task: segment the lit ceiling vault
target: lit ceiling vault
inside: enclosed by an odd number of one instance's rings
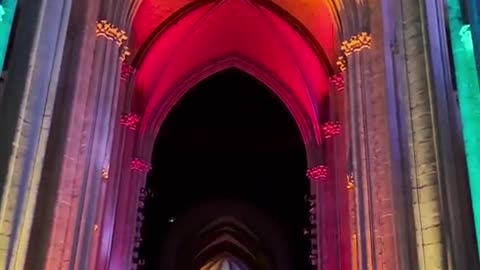
[[[299,125],[304,140],[320,140],[320,130],[318,126],[321,114],[317,104],[322,104],[329,88],[329,77],[335,72],[331,64],[337,55],[334,44],[338,44],[336,34],[338,25],[333,6],[329,1],[302,1],[294,0],[265,1],[257,0],[200,0],[194,1],[176,0],[145,0],[139,4],[133,24],[134,51],[136,56],[132,63],[137,69],[135,83],[134,109],[143,115],[141,131],[156,134],[163,120],[170,109],[186,91],[205,78],[226,68],[236,67],[252,75],[263,82],[277,94],[289,109]]]
[[[261,251],[258,248],[259,244],[259,240],[252,231],[249,230],[247,226],[233,217],[223,216],[208,224],[195,238],[200,240],[197,246],[195,259],[194,260],[201,270],[225,270],[230,269],[247,270],[253,267],[258,268]]]
[[[229,254],[225,254],[227,255],[222,256],[215,260],[213,260],[199,270],[249,270],[249,269],[236,260],[234,257],[229,256]]]

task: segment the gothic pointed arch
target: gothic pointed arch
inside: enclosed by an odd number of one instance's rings
[[[269,86],[282,100],[294,116],[301,130],[305,144],[319,144],[321,140],[320,124],[322,116],[322,107],[326,102],[329,89],[329,77],[333,71],[316,38],[308,35],[308,30],[287,12],[278,7],[274,8],[262,1],[240,0],[228,0],[197,3],[195,2],[187,6],[178,19],[172,18],[173,22],[167,22],[151,35],[146,44],[138,53],[136,65],[137,69],[135,80],[134,108],[143,115],[140,131],[148,137],[153,137],[157,132],[168,111],[185,92],[203,79],[226,68],[235,67],[243,70]],[[141,31],[138,24],[134,24],[134,31]]]
[[[182,216],[178,217],[163,247],[159,258],[162,269],[181,269],[222,270],[230,269],[247,270],[255,270],[291,269],[292,265],[288,254],[285,235],[272,217],[258,208],[245,202],[232,200],[222,200],[203,203],[191,209]],[[189,227],[185,224],[195,224]],[[180,255],[184,260],[178,260]]]

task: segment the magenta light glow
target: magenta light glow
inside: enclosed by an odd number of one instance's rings
[[[324,181],[327,179],[328,175],[328,171],[327,166],[323,165],[319,165],[310,169],[308,169],[306,174],[308,178],[312,181]]]

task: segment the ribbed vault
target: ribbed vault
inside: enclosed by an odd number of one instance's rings
[[[337,33],[341,32],[342,24],[341,26],[339,11],[343,9],[343,0],[274,0],[270,1],[260,0],[253,0],[258,3],[272,2],[280,7],[299,20],[302,24],[306,26],[313,35],[329,54],[332,60],[336,55],[334,54],[335,50],[334,42],[337,38]],[[130,16],[135,16],[134,25],[136,30],[134,36],[136,47],[139,48],[158,26],[183,7],[194,2],[221,2],[225,0],[133,0],[130,12]]]
[[[289,22],[287,18],[252,0],[225,0],[208,3],[193,9],[179,21],[154,38],[137,67],[135,104],[144,116],[142,131],[153,129],[155,134],[169,110],[184,93],[196,83],[216,72],[233,66],[241,69],[259,79],[277,93],[291,111],[297,122],[310,123],[310,128],[299,125],[304,136],[309,131],[319,141],[320,109],[317,105],[322,103],[328,91],[329,83],[328,79],[332,71],[329,62],[320,56],[332,53],[320,48],[315,49]],[[164,15],[151,13],[148,17],[140,8],[134,24],[134,32],[140,45],[147,36],[144,24]],[[333,30],[322,29],[322,33],[328,33],[329,38],[322,38],[322,45],[330,44],[334,38]],[[323,16],[322,21],[332,21],[327,17]]]
[[[229,254],[222,254],[222,255],[215,259],[210,261],[204,266],[199,270],[250,270],[249,268],[244,265],[234,257]]]
[[[259,261],[264,257],[265,251],[261,250],[258,236],[239,220],[230,216],[222,216],[207,224],[196,236],[197,242],[195,250],[195,264],[201,266],[200,270],[214,270],[235,269],[244,270],[256,268],[260,265]]]

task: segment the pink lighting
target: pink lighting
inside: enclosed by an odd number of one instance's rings
[[[317,236],[317,215],[316,211],[317,207],[316,201],[314,195],[309,195],[308,198],[309,216],[310,226],[308,230],[306,230],[306,234],[309,238],[310,242],[311,250],[309,257],[312,267],[316,268],[318,259]]]
[[[141,118],[140,116],[134,113],[130,112],[131,113],[126,113],[121,116],[121,124],[125,127],[131,130],[136,130],[139,122]]]
[[[309,169],[308,169],[306,174],[308,178],[312,181],[323,181],[327,180],[328,172],[328,170],[326,166],[324,165],[320,165]]]
[[[124,62],[122,63],[121,72],[121,79],[126,81],[130,78],[133,73],[134,69],[130,64]]]
[[[345,81],[343,75],[344,74],[338,73],[331,77],[331,81],[335,89],[340,92],[344,90],[345,88]]]
[[[330,121],[325,123],[322,125],[323,135],[324,133],[324,138],[327,139],[334,137],[336,135],[340,134],[341,128],[341,126],[339,122],[337,121],[334,122]]]
[[[135,239],[133,251],[132,256],[133,265],[134,269],[142,269],[146,263],[145,259],[141,255],[140,249],[143,243],[143,239],[141,234],[143,223],[145,219],[144,211],[146,199],[152,194],[146,189],[141,187],[138,203],[135,232]]]
[[[135,158],[131,161],[130,165],[130,169],[133,171],[144,173],[144,172],[148,172],[151,168],[151,166],[147,163],[137,158]]]
[[[146,16],[137,16],[133,24],[136,45],[139,40],[145,40],[154,30],[160,33],[156,39],[152,39],[144,52],[142,47],[136,49],[142,57],[135,65],[135,83],[136,95],[141,96],[145,104],[138,104],[145,108],[139,130],[141,134],[151,131],[156,132],[163,119],[158,114],[168,111],[183,93],[200,81],[221,70],[233,67],[241,69],[263,82],[282,99],[298,123],[302,135],[308,136],[313,133],[316,138],[321,138],[321,129],[318,125],[318,112],[312,105],[312,100],[323,100],[328,93],[328,89],[331,66],[327,68],[325,63],[316,53],[324,48],[312,49],[313,44],[286,20],[270,9],[262,5],[270,5],[266,1],[227,0],[219,2],[206,2],[184,13],[182,19],[163,29],[155,30],[147,16],[157,8],[149,1],[143,3],[138,12]],[[333,38],[324,31],[319,31],[322,35],[320,44],[334,44]],[[326,29],[332,29],[331,22],[320,20],[317,25],[321,25]],[[333,59],[334,55],[333,50],[324,52]],[[173,97],[162,103],[167,96]],[[256,29],[249,32],[245,29]]]

